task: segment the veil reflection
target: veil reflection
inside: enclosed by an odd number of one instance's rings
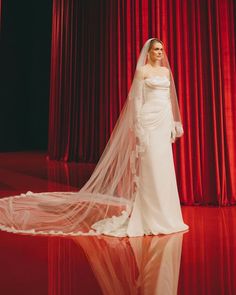
[[[175,233],[175,234],[159,236],[149,236],[133,238],[122,238],[122,239],[105,236],[93,237],[77,237],[70,240],[57,239],[49,240],[49,257],[50,261],[49,274],[49,294],[82,294],[131,295],[135,294],[158,295],[172,295],[177,294],[179,273],[182,248],[182,240],[185,232]],[[80,276],[82,269],[89,275],[88,267],[96,280],[86,279],[87,283],[81,281]],[[78,258],[81,254],[85,259],[82,265]],[[91,285],[91,281],[96,282],[93,287]],[[84,262],[88,264],[85,268]],[[58,292],[54,291],[58,288]]]

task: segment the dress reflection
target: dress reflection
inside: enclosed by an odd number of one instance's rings
[[[182,232],[169,235],[128,238],[119,239],[105,236],[97,237],[77,237],[72,240],[54,239],[49,242],[50,259],[49,288],[49,294],[59,294],[54,292],[60,286],[60,294],[78,294],[77,283],[81,294],[85,294],[128,295],[137,294],[156,295],[160,294],[171,295],[177,294],[179,273],[181,257],[183,236],[185,232]],[[87,290],[85,285],[81,291],[79,272],[84,266],[76,265],[73,257],[77,257],[75,253],[81,251],[86,255],[87,261],[101,290]]]

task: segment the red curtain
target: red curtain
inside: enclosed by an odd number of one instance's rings
[[[235,4],[233,0],[198,0],[194,1],[180,0],[145,0],[141,1],[129,0],[75,1],[53,0],[51,76],[49,139],[49,157],[56,160],[87,162],[95,162],[99,159],[124,103],[131,83],[140,49],[148,38],[157,37],[163,40],[175,79],[185,134],[173,147],[180,197],[183,204],[198,204],[229,205],[236,204],[236,132],[235,61]]]

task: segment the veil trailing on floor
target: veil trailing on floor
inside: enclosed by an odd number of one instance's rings
[[[140,72],[147,61],[148,52],[152,38],[145,43],[141,51],[137,64],[135,73],[128,96],[112,133],[103,153],[90,178],[84,186],[77,192],[57,192],[35,193],[29,192],[16,196],[8,197],[0,199],[0,229],[11,232],[37,234],[68,235],[97,235],[100,233],[92,226],[97,222],[109,218],[111,228],[118,217],[122,222],[122,218],[127,219],[131,212],[134,199],[139,188],[139,177],[140,161],[148,141],[147,135],[139,119],[139,115],[144,101],[143,88],[144,79],[140,76]],[[168,60],[165,51],[160,65],[169,68],[170,90],[170,98],[172,106],[173,120],[172,142],[174,142],[176,137],[180,137],[183,133],[181,120],[175,86]]]

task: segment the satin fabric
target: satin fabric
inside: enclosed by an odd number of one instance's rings
[[[138,187],[136,196],[131,214],[128,217],[128,212],[124,212],[120,217],[108,218],[97,222],[92,226],[97,232],[114,236],[127,236],[131,237],[140,236],[147,234],[168,234],[189,229],[188,225],[184,224],[182,217],[180,204],[174,167],[171,139],[172,114],[169,89],[170,83],[169,79],[165,76],[161,77],[156,76],[144,79],[143,87],[144,95],[144,102],[142,105],[140,113],[140,123],[144,131],[145,151],[142,153],[140,169],[137,182]]]

